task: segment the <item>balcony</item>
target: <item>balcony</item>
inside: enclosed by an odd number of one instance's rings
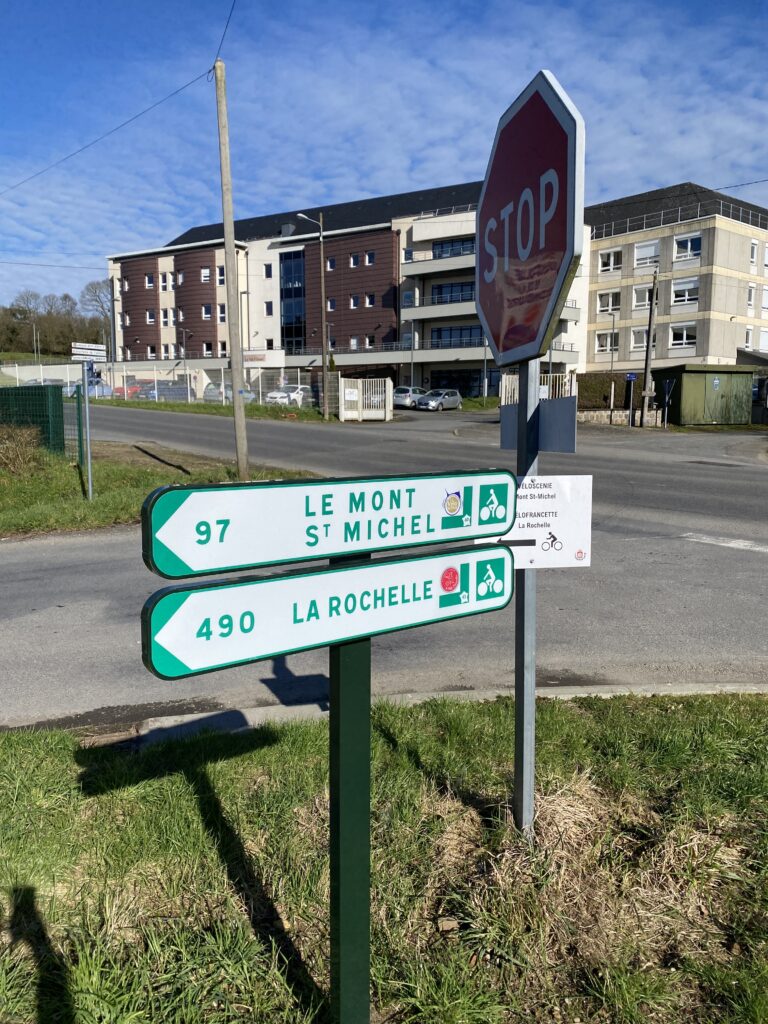
[[[477,316],[473,287],[471,297],[463,296],[454,297],[450,296],[422,297],[417,300],[413,299],[403,301],[400,313],[401,322],[406,321],[453,317],[458,316]]]
[[[388,342],[373,348],[360,347],[352,348],[347,344],[336,344],[332,351],[335,363],[339,368],[352,365],[400,365],[411,362],[424,363],[442,360],[482,360],[484,347],[482,339],[472,338],[453,341],[424,339],[418,340],[412,352],[410,342],[403,340]],[[322,355],[320,347],[314,344],[301,351],[286,352],[286,365],[292,367],[320,366]]]
[[[580,309],[575,300],[566,300],[566,301],[560,314],[560,319],[574,323],[578,323],[580,319]]]
[[[474,246],[470,252],[462,251],[449,252],[445,255],[436,255],[431,251],[405,250],[404,259],[401,265],[401,276],[410,277],[439,274],[454,273],[473,269],[475,265],[475,257]]]

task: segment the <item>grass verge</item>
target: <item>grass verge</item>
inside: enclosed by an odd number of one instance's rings
[[[126,408],[136,408],[167,412],[178,412],[233,417],[232,406],[211,402],[192,403],[117,399],[93,399],[95,405],[110,405]],[[244,406],[246,419],[296,420],[314,422],[323,422],[322,409],[313,408],[290,407],[277,405],[261,405],[254,401]]]
[[[233,481],[237,478],[234,465],[147,444],[139,446],[96,442],[93,448],[93,502],[84,501],[83,483],[78,469],[64,458],[42,452],[22,475],[0,471],[0,537],[49,531],[85,529],[138,522],[142,502],[154,488],[170,483],[201,484]],[[251,480],[290,479],[310,474],[257,466],[251,468]]]
[[[508,700],[479,705],[442,700],[407,709],[380,704],[373,710],[372,881],[372,987],[378,1020],[432,1024],[513,1024],[551,1022],[758,1024],[768,1019],[768,709],[763,697],[540,700],[537,713],[538,785],[535,842],[529,843],[511,825],[507,800],[512,779],[514,704]],[[8,1020],[124,1021],[204,1024],[234,1021],[328,1021],[328,733],[324,723],[305,723],[233,736],[203,736],[132,753],[116,747],[86,748],[65,732],[0,733],[0,902],[4,903],[0,944],[0,1003]]]

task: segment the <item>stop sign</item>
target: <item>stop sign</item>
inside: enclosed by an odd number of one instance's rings
[[[476,244],[476,297],[478,313],[498,365],[507,365],[536,358],[546,352],[582,252],[584,172],[584,125],[583,118],[552,74],[542,70],[506,111],[499,122],[478,206]]]

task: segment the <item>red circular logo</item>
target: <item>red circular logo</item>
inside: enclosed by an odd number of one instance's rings
[[[455,590],[459,582],[459,576],[458,571],[452,567],[444,571],[441,577],[441,586],[444,591],[449,592]]]

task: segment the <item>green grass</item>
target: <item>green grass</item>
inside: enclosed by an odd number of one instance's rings
[[[142,501],[154,489],[165,484],[184,483],[188,485],[235,481],[236,473],[232,465],[147,446],[145,450],[155,449],[160,461],[127,446],[98,445],[93,463],[93,501],[84,500],[83,484],[78,469],[63,457],[41,453],[36,464],[19,476],[0,471],[0,537],[48,531],[86,529],[138,522]],[[250,474],[253,480],[302,477],[308,474],[253,466]],[[110,453],[113,448],[131,456],[130,461]]]
[[[5,363],[38,364],[41,362],[44,366],[50,363],[72,363],[71,355],[63,354],[54,355],[45,353],[39,360],[34,358],[32,353],[28,351],[4,351],[0,350],[0,364]]]
[[[129,399],[130,400],[110,398],[92,400],[99,405],[112,405],[128,408],[148,409],[166,412],[178,412],[224,416],[231,419],[233,415],[232,406],[211,402],[186,403],[182,402],[159,402]],[[314,408],[289,407],[276,405],[272,406],[260,405],[255,401],[244,406],[246,418],[254,419],[299,420],[313,422],[323,422],[322,410]]]
[[[488,396],[487,398],[477,397],[470,398],[462,397],[462,406],[464,411],[480,411],[478,412],[498,410],[500,402],[499,396]]]
[[[379,705],[373,710],[372,877],[372,992],[379,1019],[424,1024],[512,1024],[552,1022],[759,1024],[767,1019],[768,972],[768,701],[758,696],[538,701],[537,817],[533,844],[518,834],[510,822],[514,705],[509,699],[481,705],[441,700],[410,708]],[[239,1021],[327,1021],[328,949],[328,732],[324,723],[305,723],[231,736],[203,736],[134,753],[116,747],[83,747],[70,733],[22,731],[0,734],[0,1018],[20,1024],[41,1020],[199,1023]]]

